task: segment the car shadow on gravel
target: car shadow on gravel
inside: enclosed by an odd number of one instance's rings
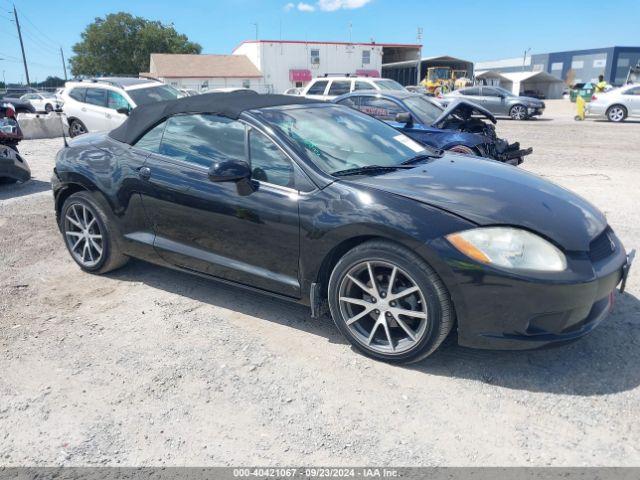
[[[419,363],[395,367],[409,369],[426,374],[460,378],[512,389],[540,392],[589,396],[610,394],[633,389],[640,385],[640,301],[629,293],[617,296],[614,312],[589,335],[574,343],[554,348],[530,351],[494,351],[470,349],[458,346],[453,335],[433,355]],[[278,299],[205,278],[133,260],[129,265],[107,275],[120,281],[138,282],[200,302],[259,318],[325,338],[332,343],[347,344],[329,318],[312,319],[308,307]],[[359,354],[352,348],[354,356]]]
[[[140,260],[131,260],[128,265],[107,275],[120,281],[141,282],[152,287],[208,304],[290,327],[325,338],[332,343],[345,344],[347,343],[338,331],[330,318],[311,319],[309,307],[223,283],[218,281],[147,263]]]
[[[435,354],[419,363],[407,367],[428,374],[464,378],[506,388],[538,392],[589,396],[610,394],[631,390],[640,385],[640,300],[629,293],[617,294],[614,310],[592,333],[573,343],[547,349],[523,351],[502,351],[474,350],[458,346],[454,339],[449,339]]]
[[[50,182],[32,179],[24,183],[8,184],[0,184],[0,201],[6,200],[12,198],[17,198],[48,190],[51,190],[51,186]]]

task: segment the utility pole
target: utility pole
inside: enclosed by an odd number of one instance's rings
[[[30,86],[30,82],[27,64],[25,54],[22,36],[19,22],[16,9],[14,3],[13,9],[18,35],[20,43],[24,66],[27,85]]]
[[[416,71],[416,85],[419,86],[422,79],[421,76],[421,63],[422,49],[421,45],[419,48]],[[418,26],[416,40],[418,44],[422,45],[423,34],[423,28]]]
[[[60,51],[62,62],[64,73],[65,82],[67,79],[67,74],[66,65],[64,57],[64,55],[62,47],[60,47]]]
[[[525,70],[526,60],[527,55],[531,50],[531,48],[528,48],[528,49],[524,51],[523,61],[522,70],[523,71]]]
[[[258,40],[259,40],[259,24],[257,22],[253,23],[253,24],[255,28],[255,39]]]

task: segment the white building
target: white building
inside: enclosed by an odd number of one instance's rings
[[[198,91],[204,91],[216,88],[242,87],[250,88],[260,92],[266,91],[263,80],[263,76],[259,69],[244,55],[162,54],[151,54],[149,72],[141,73],[140,76],[149,76],[157,78],[165,83],[180,89],[190,89]]]
[[[421,45],[403,44],[355,43],[339,42],[293,41],[268,40],[244,41],[234,49],[233,55],[246,56],[262,74],[265,88],[269,93],[281,93],[290,88],[303,86],[313,78],[326,75],[355,75],[377,77],[381,75],[383,62],[418,59]]]

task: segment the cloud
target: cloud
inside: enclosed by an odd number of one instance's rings
[[[288,3],[283,7],[286,12],[296,9],[302,12],[313,12],[317,9],[326,12],[331,12],[343,9],[349,10],[361,8],[367,4],[372,0],[318,0],[315,6],[309,3],[299,2],[297,5],[291,2]]]
[[[299,4],[298,2],[297,8],[299,11],[306,12],[311,12],[315,11],[315,7],[312,5],[306,3],[300,2]]]
[[[319,0],[318,5],[319,9],[323,11],[330,12],[335,11],[341,9],[354,9],[361,8],[371,1],[369,0]]]

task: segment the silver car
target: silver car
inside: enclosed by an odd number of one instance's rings
[[[616,122],[622,122],[628,117],[640,117],[640,84],[635,84],[612,90],[602,93],[595,93],[586,107],[586,114],[592,116],[605,116],[609,121]]]
[[[497,116],[508,116],[515,120],[525,120],[534,116],[541,115],[545,108],[545,103],[538,99],[530,97],[515,95],[509,91],[501,87],[493,86],[474,86],[464,88],[448,93],[442,97],[441,102],[446,105],[453,100],[461,97],[478,104]]]

